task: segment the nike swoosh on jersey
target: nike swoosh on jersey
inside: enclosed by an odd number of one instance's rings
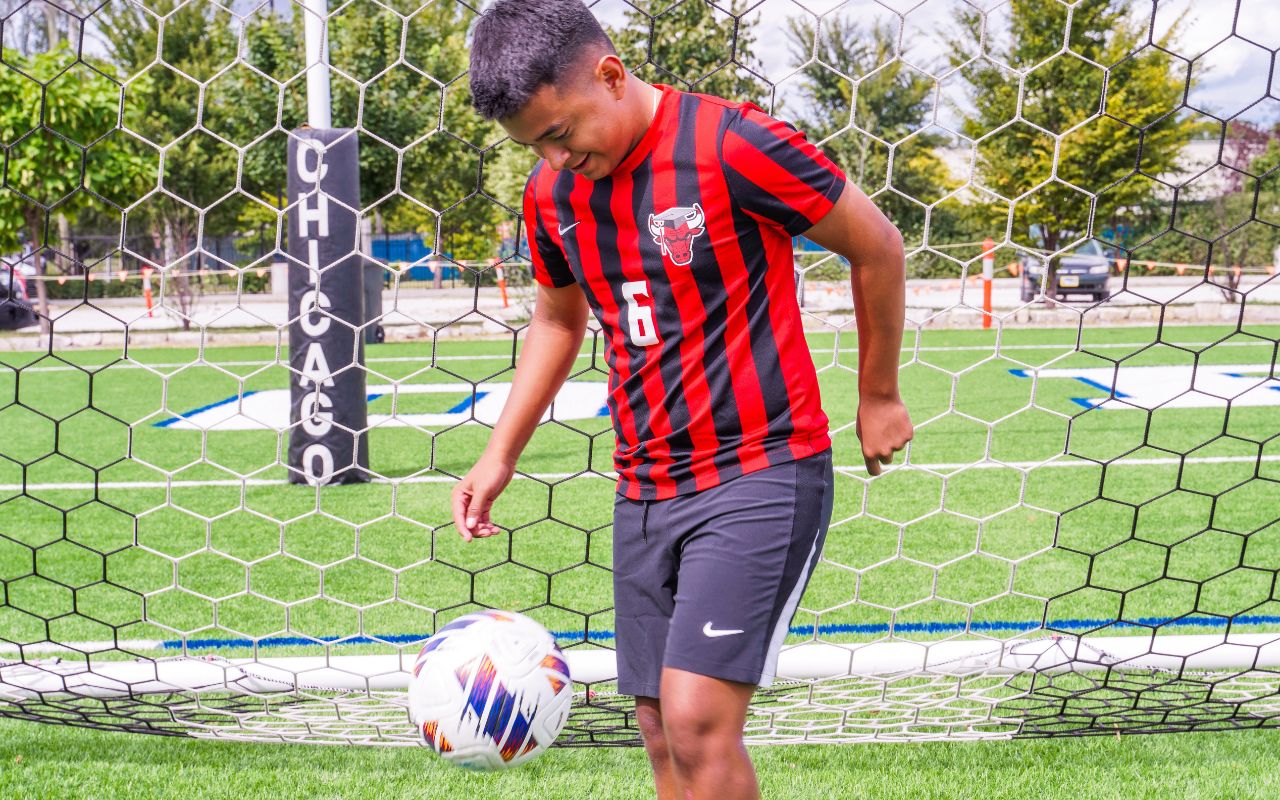
[[[744,632],[743,630],[732,630],[728,629],[722,630],[717,630],[712,627],[712,622],[708,621],[704,626],[702,630],[705,636],[712,638],[740,634]]]
[[[568,226],[562,227],[558,227],[559,233],[562,236],[570,230],[577,226],[581,221],[576,221]]]

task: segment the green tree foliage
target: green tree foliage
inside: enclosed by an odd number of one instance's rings
[[[1188,114],[1179,112],[1185,83],[1185,64],[1163,50],[1179,32],[1176,24],[1161,42],[1148,43],[1146,23],[1132,15],[1129,4],[1105,0],[1081,0],[1070,8],[1053,0],[1012,0],[1007,45],[988,47],[987,56],[963,67],[962,73],[972,86],[972,111],[964,121],[963,132],[977,142],[978,164],[977,184],[998,196],[974,207],[974,216],[997,232],[1009,227],[1012,241],[1054,252],[1096,232],[1106,224],[1160,204],[1159,184],[1146,176],[1165,174],[1176,166],[1179,154],[1199,126]],[[961,37],[953,43],[954,65],[965,64],[970,43],[983,41],[983,18],[975,11],[960,15]],[[1003,38],[987,31],[986,41]]]
[[[202,102],[202,85],[236,59],[236,35],[227,14],[216,15],[209,5],[196,3],[179,7],[176,0],[156,0],[146,9],[134,4],[112,4],[102,9],[102,37],[108,44],[111,59],[126,77],[146,76],[146,83],[131,83],[123,98],[122,127],[143,145],[151,169],[138,181],[117,186],[114,191],[124,201],[146,197],[137,211],[130,213],[129,233],[137,233],[145,223],[157,234],[168,225],[171,257],[187,251],[193,244],[203,210],[206,214],[205,233],[209,234],[228,229],[228,210],[217,202],[235,189],[237,166],[236,149],[211,134],[213,111]]]
[[[1171,199],[1150,211],[1130,237],[1147,242],[1135,250],[1134,259],[1169,264],[1184,264],[1197,269],[1212,265],[1214,281],[1230,288],[1239,283],[1240,274],[1234,267],[1257,268],[1275,264],[1280,240],[1280,162],[1280,124],[1269,128],[1237,121],[1225,127],[1225,143],[1221,157],[1222,164],[1194,176],[1179,188],[1176,204]],[[1158,273],[1176,272],[1178,267],[1160,266]]]
[[[376,209],[391,230],[420,230],[429,243],[460,261],[492,255],[496,217],[492,203],[479,195],[480,147],[493,136],[493,127],[473,115],[465,73],[467,68],[466,31],[475,15],[461,3],[433,3],[420,8],[419,0],[400,0],[389,5],[401,14],[417,13],[406,19],[365,0],[358,0],[331,19],[331,63],[345,75],[333,79],[334,125],[361,126],[362,194],[367,206],[386,198]],[[400,60],[402,35],[405,59]]]
[[[679,89],[713,95],[736,101],[747,100],[769,109],[770,90],[760,75],[760,64],[754,53],[755,33],[741,18],[756,4],[743,0],[725,0],[715,3],[704,0],[639,0],[627,11],[625,26],[611,34],[623,62],[638,76],[647,81],[672,85]]]
[[[466,35],[475,14],[461,3],[420,4],[417,0],[396,0],[385,7],[367,0],[357,0],[332,14],[328,25],[333,127],[360,127],[361,203],[373,213],[377,230],[422,232],[429,245],[458,260],[482,259],[495,253],[494,225],[510,215],[481,193],[482,156],[486,175],[512,147],[486,151],[502,138],[498,127],[475,116],[469,104]],[[245,188],[265,201],[278,196],[285,184],[286,132],[306,124],[304,14],[296,13],[289,22],[273,15],[259,15],[246,30],[246,55],[213,99],[218,115],[244,136],[258,137],[245,154]],[[247,221],[260,221],[261,214],[250,210],[240,216]]]
[[[57,236],[50,223],[55,212],[77,222],[101,202],[91,192],[110,198],[112,187],[136,181],[147,167],[133,144],[113,135],[122,91],[110,65],[94,61],[80,61],[65,42],[47,51],[28,57],[6,52],[6,66],[0,70],[0,144],[6,152],[5,185],[0,191],[0,252],[18,248],[20,233],[34,246],[36,272],[47,273],[45,250]],[[41,313],[47,317],[47,294],[44,282],[38,282],[37,290]],[[145,91],[149,84],[143,80],[134,85]]]
[[[1266,151],[1252,161],[1246,175],[1241,178],[1241,191],[1236,202],[1250,210],[1250,221],[1230,234],[1221,242],[1222,260],[1218,263],[1247,266],[1269,265],[1280,269],[1280,124],[1272,128]],[[1251,195],[1254,190],[1257,194],[1256,202]]]
[[[189,327],[194,291],[184,271],[196,266],[197,235],[208,237],[233,231],[243,198],[235,193],[238,159],[235,147],[214,134],[216,113],[205,103],[205,87],[236,61],[238,30],[231,15],[219,7],[200,3],[181,4],[175,0],[156,0],[147,5],[122,3],[106,5],[98,17],[111,60],[129,82],[120,110],[123,130],[116,135],[132,137],[145,155],[147,168],[138,179],[112,186],[113,202],[122,206],[135,204],[126,217],[125,234],[131,238],[148,235],[160,266],[172,271],[173,287],[185,327]],[[145,82],[133,82],[135,76],[145,76]]]
[[[60,202],[59,212],[79,211],[78,232],[120,230],[122,208],[130,208],[124,230],[132,250],[153,253],[156,261],[192,266],[184,256],[196,252],[197,238],[267,230],[275,226],[284,185],[288,132],[307,123],[303,12],[286,19],[262,8],[242,21],[212,3],[156,0],[147,4],[122,3],[105,5],[93,16],[96,38],[105,44],[111,69],[126,90],[83,69],[59,78],[48,97],[41,99],[38,82],[23,79],[16,69],[22,62],[10,51],[0,77],[1,114],[15,139],[30,131],[14,154],[11,183],[41,176],[27,199],[5,192],[13,212],[0,214],[0,242],[15,243],[18,229],[30,229],[42,203]],[[398,0],[389,8],[358,0],[331,15],[329,37],[334,125],[360,128],[362,204],[373,213],[379,230],[421,232],[433,247],[460,261],[497,255],[497,225],[516,218],[530,158],[522,149],[506,141],[498,125],[479,119],[471,109],[467,79],[467,32],[476,13],[464,4]],[[100,198],[60,200],[79,179],[78,149],[53,135],[79,129],[60,118],[79,113],[77,106],[91,106],[101,119],[86,161],[92,168],[83,178]],[[64,46],[32,66],[35,75],[51,77],[76,59]],[[86,87],[53,104],[60,86]]]
[[[788,19],[788,36],[793,64],[804,68],[800,90],[805,109],[796,121],[848,175],[900,229],[909,248],[924,243],[926,204],[937,202],[954,184],[937,152],[948,140],[940,131],[926,127],[934,107],[935,81],[901,62],[895,55],[895,32],[887,26],[867,30],[854,21],[832,15],[823,24],[822,34],[817,43],[817,60],[812,60],[815,24],[808,16]],[[932,274],[950,269],[946,264],[920,256],[909,265],[913,274]],[[965,233],[935,222],[928,231],[930,243],[945,242]]]

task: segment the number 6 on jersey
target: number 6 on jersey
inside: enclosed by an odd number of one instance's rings
[[[622,293],[628,304],[628,315],[630,336],[632,343],[638,346],[651,346],[659,343],[651,306],[642,305],[637,302],[636,297],[650,298],[648,283],[642,280],[626,282],[622,286]]]

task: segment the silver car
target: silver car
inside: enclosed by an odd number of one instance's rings
[[[1110,296],[1109,283],[1112,260],[1103,246],[1094,240],[1089,240],[1060,257],[1053,292],[1045,292],[1057,299],[1065,300],[1068,295],[1089,295],[1094,302],[1104,300]],[[1045,259],[1032,255],[1024,255],[1021,260],[1022,266],[1021,299],[1026,302],[1038,297],[1045,270]]]

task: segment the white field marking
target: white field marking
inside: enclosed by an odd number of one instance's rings
[[[150,481],[83,483],[6,484],[0,484],[0,491],[17,492],[28,491],[81,491],[97,489],[160,489],[179,488],[288,486],[287,480],[244,478],[200,481]],[[904,470],[913,471],[950,472],[972,469],[1005,469],[1032,470],[1039,469],[1097,467],[1102,466],[1092,460],[1075,460],[1004,462],[989,461],[968,463],[961,462],[924,464],[914,463],[893,464],[883,468],[885,473]],[[1257,456],[1224,456],[1220,457],[1127,459],[1109,464],[1108,468],[1161,466],[1170,465],[1280,462],[1280,455]],[[615,472],[582,472],[578,473],[517,473],[513,479],[555,482],[577,477],[584,478],[616,480]],[[374,477],[370,483],[394,485],[453,483],[458,479],[441,475],[423,475],[399,478]],[[851,475],[867,472],[864,465],[839,465],[833,468],[843,474]]]
[[[1231,398],[1230,406],[1280,406],[1280,381],[1272,376],[1272,365],[1199,365],[1194,370],[1186,365],[1166,366],[1121,366],[1117,368],[1061,368],[1013,371],[1020,377],[1035,377],[1039,379],[1074,379],[1101,393],[1103,397],[1076,397],[1071,399],[1082,407],[1115,410],[1170,408],[1220,408],[1226,404],[1225,398]]]
[[[77,652],[93,653],[123,650],[142,653],[142,652],[163,650],[166,640],[120,640],[119,642],[109,641],[92,641],[61,643],[47,642],[29,644],[21,647],[9,642],[0,642],[0,653],[16,653],[23,651],[30,653],[56,653],[73,654]]]
[[[161,370],[195,366],[202,366],[223,368],[276,366],[287,367],[287,359],[264,361],[221,361],[205,359],[191,362],[157,363],[122,361],[93,365],[31,367],[20,370],[25,373],[44,372],[75,372],[100,370],[106,368],[122,370],[127,369]],[[385,363],[412,363],[427,364],[431,362],[511,360],[511,353],[487,355],[437,355],[433,360],[430,355],[366,358],[366,364]],[[918,348],[906,344],[902,349],[904,353],[927,352],[996,352],[994,345],[944,346],[923,346]],[[1017,351],[1063,349],[1071,354],[1084,353],[1072,343],[1047,344],[1001,345],[999,351]],[[1266,341],[1252,342],[1179,342],[1176,346],[1194,348],[1264,346]],[[1151,346],[1151,342],[1092,344],[1087,346],[1087,350],[1140,348]],[[837,351],[833,348],[811,348],[810,353],[829,354]],[[577,360],[592,358],[590,352],[578,353]],[[857,348],[852,346],[841,350],[847,353],[855,353]],[[9,366],[0,361],[0,367]]]
[[[447,412],[429,413],[412,413],[401,411],[393,414],[367,414],[367,426],[416,426],[433,431],[462,424],[472,419],[491,425],[496,424],[512,389],[513,383],[466,383],[395,384],[367,386],[365,392],[368,403],[388,396],[395,403],[400,396],[415,394],[452,394],[463,399]],[[290,426],[291,389],[270,389],[244,393],[192,411],[182,411],[157,425],[169,430],[229,431],[246,430],[285,432]],[[608,385],[601,381],[574,381],[562,385],[554,400],[555,417],[560,420],[577,420],[608,416],[607,399]],[[543,422],[551,418],[551,408],[542,415]]]
[[[1233,406],[1280,406],[1280,380],[1270,377],[1272,365],[1262,365],[1140,366],[1113,368],[1077,368],[1015,369],[1009,371],[1021,378],[1055,379],[1068,378],[1081,382],[1103,397],[1072,397],[1073,402],[1088,409],[1122,410],[1168,408],[1218,408],[1230,398]],[[442,413],[368,413],[368,426],[415,426],[431,431],[456,426],[473,419],[489,425],[496,424],[512,389],[510,382],[477,383],[401,383],[369,386],[365,391],[368,402],[391,395],[395,403],[399,395],[424,394],[452,394],[463,400]],[[195,409],[181,411],[154,426],[170,429],[209,431],[252,430],[287,431],[290,427],[291,391],[285,388],[247,391]],[[560,420],[576,420],[608,416],[606,383],[599,381],[571,381],[560,387],[555,399],[555,417]],[[543,422],[551,418],[550,410],[542,415]]]

